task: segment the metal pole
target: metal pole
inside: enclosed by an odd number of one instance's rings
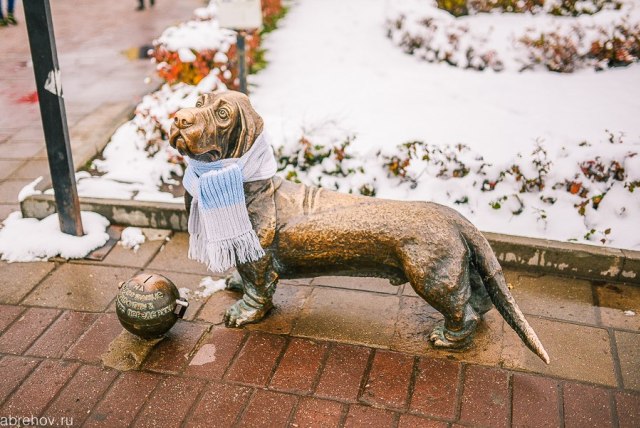
[[[246,31],[237,31],[237,51],[238,57],[239,79],[239,91],[245,94],[248,94],[247,88],[246,67],[246,54],[245,41]]]
[[[50,8],[49,0],[29,0],[23,2],[40,108],[50,170],[61,231],[68,234],[79,236],[84,235],[80,213],[80,206],[76,186],[75,176],[70,146],[65,107],[60,78],[60,73]]]

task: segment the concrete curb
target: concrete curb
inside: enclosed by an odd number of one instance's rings
[[[587,245],[499,234],[485,232],[486,236],[503,266],[581,278],[597,281],[622,282],[640,285],[640,251],[634,251]],[[108,218],[112,223],[126,226],[147,227],[187,231],[187,218],[185,209],[181,204],[109,199],[81,198],[81,209],[96,212]],[[41,219],[55,212],[55,204],[53,195],[31,195],[20,204],[24,216]]]

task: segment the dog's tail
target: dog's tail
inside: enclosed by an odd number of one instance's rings
[[[519,308],[509,290],[501,268],[496,257],[487,240],[478,230],[465,220],[462,226],[462,234],[471,248],[471,257],[481,276],[486,289],[495,307],[505,320],[524,342],[526,346],[542,359],[547,365],[550,361],[549,357],[541,342]]]

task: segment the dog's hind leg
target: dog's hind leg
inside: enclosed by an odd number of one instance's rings
[[[429,336],[435,347],[450,348],[463,348],[469,344],[475,332],[480,317],[471,303],[472,290],[471,289],[468,256],[466,251],[456,251],[454,247],[447,256],[426,260],[424,256],[420,257],[421,267],[405,265],[405,271],[415,292],[444,316],[444,322],[434,328]]]
[[[470,278],[471,292],[470,303],[474,310],[481,316],[493,308],[493,304],[488,293],[480,275],[473,265],[470,270]]]
[[[273,307],[272,297],[275,291],[278,279],[278,275],[273,267],[272,256],[269,251],[267,254],[258,261],[239,265],[237,267],[243,286],[243,298],[226,310],[224,318],[225,323],[227,327],[239,327],[245,324],[259,321],[264,318]]]

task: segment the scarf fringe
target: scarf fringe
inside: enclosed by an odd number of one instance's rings
[[[208,241],[204,235],[200,233],[190,235],[189,246],[189,258],[196,260],[207,265],[208,269],[214,272],[223,272],[230,268],[240,264],[256,261],[263,257],[265,253],[254,230],[250,230],[237,237],[215,241]]]

